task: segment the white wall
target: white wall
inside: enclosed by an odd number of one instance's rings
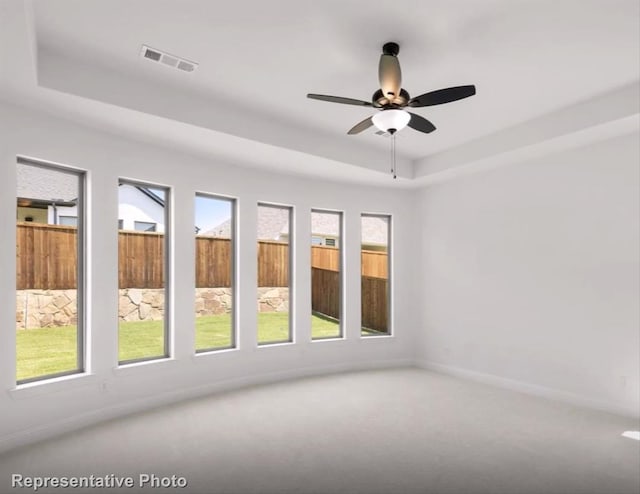
[[[21,155],[64,164],[86,170],[88,178],[88,287],[89,291],[88,336],[89,372],[85,375],[15,388],[15,331],[0,331],[0,450],[112,416],[217,389],[313,373],[408,363],[414,361],[411,274],[413,258],[411,195],[405,191],[338,184],[246,169],[235,163],[201,159],[104,134],[39,113],[7,105],[0,105],[0,328],[14,328],[16,155]],[[117,253],[118,177],[150,182],[171,187],[173,235],[181,240],[173,242],[173,324],[172,359],[117,368]],[[238,198],[239,245],[238,268],[239,350],[194,356],[194,195],[197,191],[228,195]],[[289,204],[295,207],[294,242],[300,242],[294,256],[294,295],[293,308],[295,343],[261,348],[256,347],[256,205],[258,201]],[[345,219],[346,291],[345,322],[346,340],[310,342],[310,210],[314,208],[343,210]],[[392,213],[393,219],[395,306],[392,321],[394,336],[360,339],[360,212]]]
[[[638,414],[640,389],[639,282],[639,135],[635,133],[546,157],[456,179],[422,190],[417,211],[422,235],[421,314],[423,329],[420,346],[422,364],[433,368],[533,392],[626,413]]]

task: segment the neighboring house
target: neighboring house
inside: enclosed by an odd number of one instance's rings
[[[33,222],[48,224],[74,224],[74,217],[77,221],[77,213],[74,212],[77,200],[78,190],[78,181],[77,176],[58,172],[47,169],[22,165],[17,167],[17,221]]]
[[[165,199],[162,191],[160,191],[140,186],[128,184],[121,184],[119,188],[118,229],[139,231],[158,232],[164,232],[165,228]]]
[[[287,241],[289,236],[288,225],[288,213],[287,209],[271,208],[261,208],[260,219],[258,223],[258,238],[262,240]],[[339,247],[339,221],[337,215],[312,215],[312,223],[311,228],[312,234],[311,241],[312,245],[321,245]],[[387,222],[384,218],[364,216],[362,220],[362,247],[366,250],[386,250],[388,243],[387,233],[389,228]],[[230,219],[207,231],[203,235],[226,238],[230,238]]]
[[[78,217],[77,207],[78,181],[77,176],[30,166],[18,166],[17,171],[18,175],[17,206],[17,221],[59,225],[76,226]],[[164,232],[165,225],[164,212],[165,202],[161,192],[145,187],[127,184],[121,184],[119,189],[118,228],[126,230]]]

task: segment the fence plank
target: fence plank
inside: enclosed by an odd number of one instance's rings
[[[388,332],[388,280],[376,277],[362,276],[361,283],[362,298],[361,311],[361,323],[362,327],[383,332]]]
[[[258,286],[263,287],[287,287],[289,283],[289,245],[285,243],[266,241],[260,241],[258,245]]]
[[[47,225],[19,222],[16,226],[16,237],[17,241],[16,260],[17,289],[33,288],[38,289],[74,289],[77,284],[77,227]]]
[[[232,272],[231,259],[231,240],[213,237],[196,237],[196,287],[200,288],[211,287],[231,287]]]
[[[387,252],[379,251],[361,250],[361,272],[363,276],[366,276],[385,279],[388,278],[388,259]]]
[[[334,271],[339,271],[340,266],[339,249],[335,247],[320,246],[314,245],[311,248],[311,263],[312,267],[322,269]]]
[[[164,288],[164,235],[160,233],[144,232],[120,232],[118,239],[119,245],[119,288]]]
[[[323,269],[312,267],[312,311],[317,312],[335,318],[340,318],[340,299],[339,272],[332,270]]]

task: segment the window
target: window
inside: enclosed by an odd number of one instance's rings
[[[291,225],[292,221],[292,208],[267,204],[259,204],[257,219],[258,243],[257,249],[258,253],[258,344],[267,344],[288,342],[292,341],[290,310],[292,293],[290,243],[292,236]]]
[[[156,220],[146,225],[163,226],[158,232],[119,230],[119,313],[118,358],[120,364],[168,357],[170,352],[169,348],[168,285],[169,236],[170,232],[168,225],[170,192],[168,188],[153,186],[153,194],[148,193],[150,186],[140,183],[121,180],[119,185],[119,207],[118,216],[126,220],[122,223],[127,224],[127,216],[133,214],[143,214]]]
[[[84,209],[85,173],[43,163],[17,159],[17,207],[19,212],[16,227],[16,264],[17,286],[16,327],[17,383],[24,383],[69,374],[84,372],[85,298],[84,268],[85,264],[85,236]],[[57,205],[61,203],[77,209],[77,225],[63,227],[55,224],[54,212]]]
[[[136,231],[151,232],[156,232],[157,227],[156,223],[138,221],[134,221],[134,230]]]
[[[78,220],[77,216],[59,216],[59,223],[60,225],[69,226],[77,226]]]
[[[342,301],[342,256],[341,249],[335,246],[335,239],[333,239],[333,245],[329,245],[328,239],[325,238],[325,245],[316,244],[312,235],[311,244],[311,283],[312,313],[311,328],[312,340],[342,337],[341,321]],[[316,210],[311,211],[311,227],[312,233],[319,233],[337,238],[340,238],[342,230],[342,213]]]
[[[391,217],[387,215],[362,214],[361,219],[361,300],[362,336],[391,334],[390,323],[391,303],[390,266],[390,233]]]
[[[235,200],[202,194],[197,194],[195,200],[195,214],[196,250],[195,255],[196,287],[195,299],[196,329],[196,352],[208,351],[235,347],[234,312],[235,206]]]

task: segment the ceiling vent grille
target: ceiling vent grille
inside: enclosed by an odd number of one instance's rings
[[[167,53],[160,50],[144,45],[142,45],[141,57],[150,61],[162,64],[163,65],[174,68],[181,71],[190,73],[195,71],[198,67],[197,63]]]

